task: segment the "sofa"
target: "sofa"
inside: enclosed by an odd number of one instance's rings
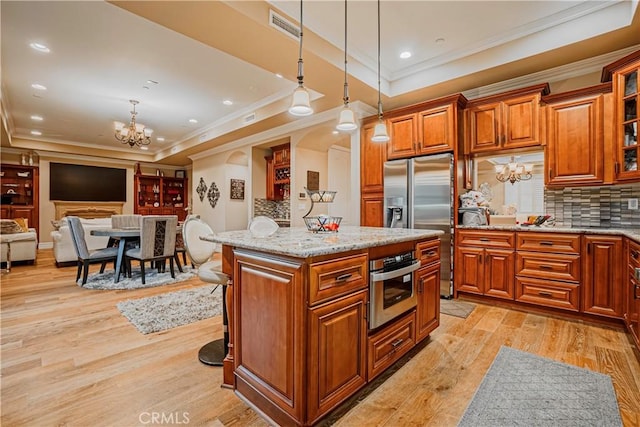
[[[9,220],[3,219],[0,229],[0,260],[4,265],[9,260],[10,262],[23,261],[35,262],[36,258],[38,241],[36,229],[32,228],[22,227],[13,220]],[[7,263],[7,269],[10,269],[10,263]]]
[[[53,224],[57,229],[51,232],[51,236],[53,243],[53,249],[55,261],[57,266],[76,264],[78,258],[72,241],[70,232],[66,217],[65,217]],[[91,236],[91,230],[98,229],[112,228],[112,222],[111,218],[99,218],[89,219],[81,218],[81,222],[85,232],[85,237],[89,251],[107,247],[109,236]]]

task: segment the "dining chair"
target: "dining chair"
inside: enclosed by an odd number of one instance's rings
[[[221,366],[227,352],[228,339],[226,309],[225,302],[226,286],[231,278],[228,275],[222,272],[222,264],[220,259],[212,260],[217,245],[213,242],[207,241],[200,239],[201,236],[210,235],[214,233],[210,226],[198,216],[193,215],[187,218],[182,227],[182,234],[187,254],[196,268],[198,277],[205,282],[215,284],[214,292],[218,285],[223,285],[223,299],[222,303],[223,311],[224,338],[215,340],[201,347],[198,357],[201,362],[208,365]]]
[[[120,229],[139,228],[140,226],[140,218],[143,216],[139,214],[119,214],[113,215],[111,217],[112,228]]]
[[[94,264],[101,263],[100,273],[104,272],[105,267],[108,262],[113,261],[115,271],[117,256],[117,247],[109,247],[93,251],[89,251],[85,238],[85,234],[83,226],[79,217],[73,216],[68,216],[67,220],[70,231],[72,242],[78,258],[77,263],[77,270],[76,283],[80,278],[82,273],[82,285],[85,285],[87,281],[89,265]]]
[[[131,259],[140,261],[142,284],[145,284],[145,263],[149,262],[153,263],[161,261],[169,260],[171,277],[175,279],[174,262],[177,222],[178,220],[176,215],[149,215],[140,217],[140,243],[139,247],[131,248],[125,250],[127,269],[131,272]]]

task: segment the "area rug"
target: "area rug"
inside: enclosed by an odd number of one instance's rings
[[[476,306],[475,304],[461,301],[457,300],[440,299],[440,313],[458,317],[463,318],[467,318],[475,308]]]
[[[569,365],[510,348],[502,346],[458,425],[459,427],[498,426],[599,426],[622,426],[615,393],[609,376]]]
[[[172,278],[168,267],[166,267],[166,272],[160,273],[155,269],[145,269],[145,284],[142,284],[140,268],[132,268],[132,277],[128,278],[121,274],[119,282],[114,284],[114,269],[107,270],[103,273],[95,273],[89,274],[86,284],[82,285],[81,279],[77,281],[78,285],[86,289],[112,290],[133,289],[147,288],[170,284],[190,279],[196,275],[196,271],[189,266],[183,266],[183,274],[175,268],[175,278]]]
[[[222,286],[211,285],[192,289],[178,291],[145,298],[124,301],[117,304],[119,310],[141,333],[146,334],[166,330],[222,314]]]

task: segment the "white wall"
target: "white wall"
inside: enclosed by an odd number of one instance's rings
[[[341,225],[359,225],[359,219],[353,216],[351,192],[351,155],[350,150],[340,147],[332,146],[328,152],[328,189],[337,191],[334,202],[327,206],[329,215],[342,217]],[[354,202],[358,203],[358,199]]]

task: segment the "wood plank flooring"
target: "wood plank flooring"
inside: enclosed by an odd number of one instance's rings
[[[213,318],[154,334],[141,335],[116,309],[117,302],[203,285],[198,279],[162,287],[127,291],[103,291],[83,289],[74,284],[75,267],[55,268],[51,250],[40,250],[36,266],[17,265],[0,277],[1,317],[1,426],[22,426],[114,426],[121,427],[147,425],[260,426],[268,425],[229,390],[220,388],[222,369],[203,365],[197,359],[198,349],[207,342],[222,335],[221,318]],[[440,326],[432,335],[428,344],[392,376],[336,422],[336,426],[455,426],[501,346],[505,345],[610,375],[613,381],[625,426],[640,426],[640,365],[624,330],[479,304],[467,319],[442,315]]]

